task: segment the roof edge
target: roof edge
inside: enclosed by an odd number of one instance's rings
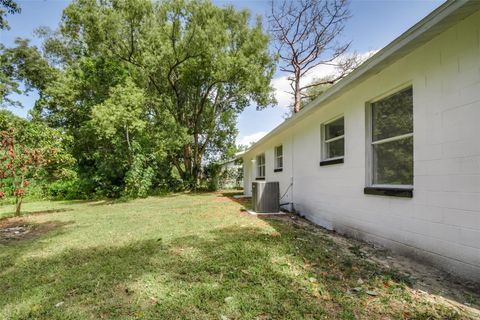
[[[242,155],[246,155],[278,133],[290,127],[310,114],[318,107],[338,97],[344,91],[357,84],[360,79],[368,77],[374,74],[375,67],[385,64],[389,65],[405,56],[424,43],[418,40],[429,31],[433,30],[441,23],[451,17],[451,21],[431,34],[426,36],[431,39],[447,29],[455,23],[474,13],[480,9],[480,1],[464,0],[449,0],[442,4],[410,28],[392,41],[369,58],[353,71],[326,91],[320,96],[308,104],[298,113],[283,122],[258,141],[245,151]]]

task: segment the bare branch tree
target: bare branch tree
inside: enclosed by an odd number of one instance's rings
[[[303,91],[313,87],[334,83],[346,76],[357,64],[356,54],[346,55],[352,42],[340,43],[339,38],[350,15],[348,8],[348,0],[282,0],[278,2],[272,0],[271,4],[270,25],[279,57],[282,62],[280,70],[290,74],[289,79],[294,98],[293,111],[298,112],[301,107],[301,100],[305,95]],[[301,79],[307,74],[322,65],[334,67],[337,72],[333,75],[320,81],[301,86]]]

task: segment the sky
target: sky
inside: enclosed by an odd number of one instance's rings
[[[363,56],[367,56],[382,48],[440,5],[444,1],[432,0],[351,0],[350,9],[352,16],[346,25],[343,36],[345,40],[352,41],[351,51]],[[55,29],[60,22],[62,11],[68,4],[68,0],[30,0],[26,1],[17,1],[22,9],[21,14],[8,16],[8,21],[12,29],[0,31],[0,42],[8,47],[13,45],[15,38],[20,37],[32,39],[32,44],[40,45],[39,41],[34,39],[33,30],[40,26],[46,26]],[[272,85],[275,91],[278,105],[259,111],[253,106],[247,108],[238,117],[237,126],[239,133],[237,139],[237,144],[248,144],[258,140],[282,122],[288,110],[288,106],[291,102],[289,94],[285,93],[289,87],[286,75],[277,70],[272,81]],[[213,2],[220,6],[231,4],[240,9],[249,9],[253,15],[260,15],[265,17],[269,12],[270,0],[214,0]],[[37,95],[33,93],[28,96],[17,97],[24,107],[12,109],[14,113],[23,117],[28,117],[28,110],[34,105]],[[330,70],[321,68],[308,75],[309,79],[328,73]]]

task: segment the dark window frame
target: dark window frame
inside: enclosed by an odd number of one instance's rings
[[[344,158],[340,158],[336,159],[326,160],[320,161],[320,166],[325,166],[339,164],[343,164],[344,162]]]
[[[413,99],[413,88],[412,84],[408,84],[393,90],[379,98],[366,103],[366,164],[366,186],[364,189],[364,194],[390,196],[412,198],[414,189],[413,180],[411,185],[395,184],[374,184],[374,157],[373,153],[375,144],[394,142],[403,139],[410,138],[414,139],[414,130],[406,134],[401,134],[392,137],[380,139],[373,141],[373,118],[372,105],[377,102],[387,99],[406,90],[412,90],[412,109],[414,104]],[[412,174],[414,174],[414,167],[412,167]],[[413,118],[412,120],[412,128],[413,126]]]
[[[364,190],[364,194],[371,195],[392,196],[396,197],[413,198],[413,188],[404,188],[382,187],[365,187]]]

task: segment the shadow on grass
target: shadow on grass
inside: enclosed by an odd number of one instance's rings
[[[74,210],[70,208],[62,208],[60,209],[41,210],[35,211],[22,211],[20,216],[15,216],[15,212],[7,213],[3,213],[0,217],[0,222],[9,220],[10,219],[20,219],[23,217],[31,215],[38,215],[56,213],[58,213],[72,211]]]
[[[112,205],[126,203],[130,202],[134,200],[139,200],[146,199],[151,197],[156,198],[161,198],[165,199],[172,198],[176,198],[183,195],[192,196],[205,196],[210,194],[206,193],[200,193],[186,192],[183,192],[179,193],[173,193],[154,195],[150,196],[146,198],[130,199],[132,198],[111,198],[103,199],[89,200],[85,200],[84,203],[88,203],[91,206],[97,206]]]
[[[0,316],[10,319],[121,318],[166,319],[217,319],[224,316],[230,319],[279,319],[337,318],[352,319],[360,317],[377,318],[390,315],[400,317],[407,311],[413,316],[423,316],[426,320],[431,315],[451,316],[450,311],[436,308],[429,309],[423,304],[417,307],[403,295],[402,284],[391,282],[389,286],[393,293],[391,297],[382,297],[380,307],[374,303],[367,307],[372,298],[365,293],[351,294],[349,290],[359,278],[365,279],[365,287],[377,285],[377,280],[388,281],[387,277],[378,270],[356,258],[338,255],[336,245],[327,238],[308,239],[309,233],[273,219],[270,224],[277,230],[268,234],[264,229],[251,227],[231,227],[214,230],[202,237],[195,235],[178,238],[168,244],[159,239],[150,239],[134,242],[127,246],[72,249],[55,255],[39,252],[34,256],[0,270]],[[404,304],[391,304],[390,298],[406,299]]]
[[[94,199],[89,199],[67,200],[50,200],[52,201],[61,203],[66,205],[79,204],[87,204],[91,206],[98,206],[119,204],[126,203],[130,202],[134,200],[141,200],[142,198],[137,199],[125,198],[96,198]],[[166,198],[164,199],[172,198],[176,198],[182,196],[190,196],[211,197],[212,192],[204,191],[187,191],[183,192],[175,192],[155,194],[148,196],[147,198],[153,197],[154,198]],[[226,196],[233,194],[231,193],[226,193]],[[240,191],[236,193],[241,193]]]
[[[25,215],[36,215],[47,214],[56,213],[60,213],[67,212],[75,210],[71,208],[60,208],[58,209],[43,210],[33,211],[24,211],[22,212],[22,216]]]
[[[235,190],[236,191],[224,191],[219,193],[220,196],[225,197],[231,200],[232,201],[237,203],[243,206],[242,211],[244,211],[252,209],[252,198],[250,197],[235,197],[235,196],[244,194],[243,193],[243,192]]]
[[[452,302],[456,302],[462,308],[464,304],[470,306],[478,312],[477,316],[480,320],[480,284],[472,283],[465,284],[465,282],[453,276],[449,275],[437,270],[434,270],[445,278],[447,282],[441,287],[428,288],[429,293],[435,298],[442,298]],[[415,290],[415,278],[408,275],[395,269],[385,267],[376,263],[368,262],[363,254],[359,254],[358,248],[353,245],[348,248],[342,248],[357,257],[355,259],[358,265],[363,265],[363,270],[369,269],[373,271],[369,276],[387,280],[387,285],[390,280],[397,285]],[[312,231],[320,235],[319,229],[323,229],[301,218],[298,219],[304,220],[304,223],[291,223],[290,217],[284,216],[260,216],[256,217],[277,228],[281,228],[275,220],[282,224],[290,224],[292,228],[300,229],[306,231]],[[222,195],[243,206],[242,211],[252,208],[251,198],[235,198],[234,195],[242,193],[223,192]],[[302,239],[295,239],[295,243],[301,243]],[[351,286],[358,288],[354,281]],[[347,259],[347,264],[351,258],[343,256]],[[447,293],[443,290],[448,288]],[[318,248],[313,250],[322,250]],[[459,286],[460,282],[464,284]],[[411,276],[418,276],[414,274]]]
[[[99,206],[110,205],[126,203],[130,201],[130,199],[121,198],[119,199],[108,199],[92,201],[92,202],[87,205],[91,206]]]
[[[152,252],[156,249],[156,244],[153,240],[119,248],[107,248],[71,249],[59,255],[31,258],[17,266],[13,266],[1,273],[0,290],[2,294],[0,298],[0,309],[7,313],[2,315],[7,318],[58,319],[68,317],[79,318],[95,315],[99,317],[106,313],[114,317],[116,304],[124,312],[129,313],[128,294],[122,286],[127,280],[137,276],[145,270]],[[61,308],[54,305],[65,301],[65,305]]]
[[[34,257],[1,271],[0,296],[0,308],[6,318],[64,318],[70,316],[84,318],[105,318],[126,317],[142,314],[142,318],[218,318],[222,314],[231,317],[253,318],[266,313],[276,318],[285,316],[296,318],[311,314],[325,314],[325,304],[319,304],[316,298],[309,293],[294,276],[278,268],[272,260],[272,253],[281,249],[280,241],[271,242],[270,236],[254,228],[228,228],[213,231],[208,239],[192,236],[177,239],[173,243],[166,245],[159,239],[140,241],[121,247],[98,247],[83,249],[73,249],[54,256]],[[55,307],[58,302],[64,302],[63,306]],[[230,296],[232,301],[225,301]]]

